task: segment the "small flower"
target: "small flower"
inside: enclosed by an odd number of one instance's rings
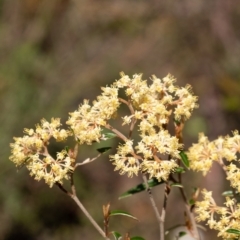
[[[198,98],[191,93],[192,91],[191,87],[190,85],[186,85],[185,88],[178,88],[175,93],[176,97],[178,97],[178,100],[175,100],[177,105],[174,111],[175,116],[175,120],[176,118],[178,120],[182,118],[184,119],[188,119],[191,115],[191,111],[192,113],[193,109],[198,107],[198,105],[196,103]]]
[[[129,140],[125,142],[125,144],[119,146],[115,155],[111,155],[110,158],[110,159],[116,167],[115,166],[115,171],[120,169],[120,173],[121,175],[127,173],[128,175],[128,177],[132,177],[133,175],[137,175],[140,169],[140,165],[138,159],[137,159],[132,155],[133,153],[133,146],[132,148],[133,142]]]
[[[211,145],[207,137],[202,133],[200,133],[199,136],[199,140],[197,144],[193,144],[193,146],[189,148],[187,154],[190,161],[190,168],[197,171],[202,171],[205,176],[211,167],[213,162],[213,151],[214,149],[212,143]]]
[[[146,171],[150,175],[149,177],[150,179],[154,177],[158,179],[158,181],[162,181],[162,180],[166,181],[168,178],[170,173],[173,172],[176,167],[178,167],[178,164],[173,160],[163,160],[159,162],[152,160],[144,160],[141,165],[142,171]]]

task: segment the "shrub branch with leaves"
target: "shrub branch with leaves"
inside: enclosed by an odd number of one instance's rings
[[[11,153],[10,160],[18,167],[25,165],[35,180],[43,180],[51,187],[55,185],[72,198],[104,239],[109,239],[142,240],[142,237],[130,237],[129,233],[122,235],[115,231],[109,231],[109,225],[110,217],[116,215],[122,215],[135,218],[125,211],[110,211],[110,203],[103,207],[104,225],[102,229],[85,208],[77,196],[73,176],[77,167],[88,164],[97,159],[110,148],[99,149],[99,154],[95,157],[86,159],[80,162],[77,159],[79,145],[89,145],[115,137],[120,140],[115,154],[109,156],[110,160],[115,166],[115,170],[130,177],[141,175],[144,182],[126,192],[119,198],[127,197],[142,191],[147,191],[154,212],[159,226],[159,240],[165,240],[167,232],[164,227],[168,198],[172,187],[178,187],[184,202],[187,211],[185,226],[192,238],[188,239],[200,239],[200,235],[195,221],[206,221],[210,228],[216,229],[223,239],[238,239],[240,235],[240,209],[235,196],[240,190],[239,184],[240,176],[240,171],[237,165],[238,160],[237,155],[240,151],[240,136],[236,130],[232,136],[220,137],[211,143],[204,134],[199,134],[199,142],[190,147],[188,151],[184,151],[183,138],[182,133],[185,121],[190,118],[193,110],[198,107],[197,98],[193,93],[190,84],[183,87],[178,87],[173,76],[168,75],[162,79],[152,76],[150,83],[142,78],[142,74],[135,74],[132,78],[121,72],[121,78],[109,86],[102,88],[102,93],[91,105],[87,99],[81,104],[77,110],[71,113],[67,122],[68,129],[61,128],[60,118],[52,118],[50,123],[44,119],[34,129],[24,129],[26,135],[14,139],[14,143],[10,143]],[[188,200],[182,182],[182,175],[187,170],[202,171],[205,176],[210,169],[214,160],[218,162],[223,169],[234,190],[230,192],[226,198],[225,208],[217,206],[210,191],[202,190],[203,200],[197,202],[198,188]],[[51,138],[61,142],[73,137],[77,144],[69,149],[65,148],[54,157],[48,151]],[[150,189],[160,184],[164,184],[163,207],[159,209]],[[111,123],[120,118],[120,105],[127,105],[130,114],[121,117],[124,128],[128,127],[128,136],[124,135],[122,129],[116,127]],[[69,181],[71,189],[67,190],[63,185],[64,180]],[[176,234],[173,239],[178,239],[184,235],[182,231]],[[170,134],[169,128],[173,123],[175,132]],[[195,208],[196,217],[192,214]]]

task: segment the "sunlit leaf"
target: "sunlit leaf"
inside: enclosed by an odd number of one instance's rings
[[[174,169],[174,172],[179,173],[184,173],[185,171],[186,170],[182,167],[178,167]]]
[[[107,133],[105,133],[103,134],[105,139],[107,139],[105,140],[111,139],[117,136],[116,134],[109,132]]]
[[[226,196],[233,197],[233,191],[231,190],[227,191],[226,191],[222,193],[222,196]]]
[[[183,188],[183,185],[179,183],[174,183],[169,186],[175,187],[179,187]]]
[[[234,229],[228,229],[226,232],[238,235],[240,235],[240,230]]]
[[[181,151],[179,154],[183,163],[185,167],[189,168],[189,162],[188,157],[184,151]]]
[[[126,211],[118,210],[114,210],[110,211],[110,212],[109,216],[115,216],[119,215],[122,216],[126,216],[132,218],[136,220],[138,220],[138,219],[127,212]]]
[[[129,197],[135,194],[146,190],[146,188],[145,183],[142,183],[138,185],[137,186],[130,189],[124,193],[120,195],[119,199],[120,199],[124,198]],[[155,178],[151,178],[153,179],[148,180],[148,184],[149,188],[152,188],[153,187],[161,184],[165,182],[164,181],[160,181],[160,182]]]

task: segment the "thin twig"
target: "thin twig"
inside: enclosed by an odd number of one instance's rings
[[[83,162],[75,164],[74,169],[75,169],[80,166],[87,164],[94,161],[102,155],[101,153],[99,154],[94,158],[90,159],[90,158],[85,159]]]
[[[164,240],[165,233],[164,222],[165,224],[166,209],[167,205],[168,197],[170,193],[170,189],[171,190],[169,186],[168,182],[166,182],[165,187],[164,195],[164,199],[161,215],[160,233],[161,234],[160,237],[161,240]]]
[[[196,240],[200,240],[200,236],[198,231],[196,222],[194,218],[193,209],[188,203],[188,201],[183,187],[180,187],[178,188],[181,194],[185,204],[185,208],[188,216],[190,220],[192,229],[193,229],[193,233],[194,237]],[[170,176],[170,180],[174,182],[174,183],[178,183],[171,174]]]
[[[78,198],[78,197],[72,194],[71,197],[75,202],[81,210],[92,224],[95,228],[101,235],[104,238],[108,240],[111,240],[107,237],[106,237],[104,232],[101,228],[88,212],[84,206],[82,204]]]
[[[76,189],[74,183],[73,172],[70,177],[70,182],[71,186],[72,194],[76,196],[77,194],[76,193]]]
[[[162,239],[162,235],[162,231],[161,233],[162,227],[162,219],[158,210],[156,203],[154,199],[150,188],[148,184],[147,178],[143,173],[142,175],[146,188],[147,193],[148,191],[150,201],[155,214],[158,222],[159,223],[160,239],[160,240],[164,240],[164,234]]]
[[[106,128],[112,131],[113,132],[120,138],[124,141],[127,141],[129,139],[119,131],[111,126],[110,124],[106,124],[105,127]]]
[[[92,217],[83,205],[79,199],[76,194],[76,192],[74,184],[72,174],[71,176],[71,188],[73,192],[71,193],[64,188],[60,183],[56,183],[57,186],[65,193],[72,198],[84,214],[104,239],[109,240],[110,240],[105,234],[105,233],[97,223]]]

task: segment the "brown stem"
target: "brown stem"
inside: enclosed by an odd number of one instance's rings
[[[119,131],[111,126],[112,125],[108,124],[104,127],[112,131],[113,132],[120,138],[124,141],[127,141],[129,139]]]
[[[164,240],[165,232],[164,226],[166,213],[166,209],[167,205],[168,197],[170,193],[170,189],[171,190],[169,185],[168,182],[166,182],[165,187],[164,195],[164,199],[161,215],[160,233],[161,234],[160,237],[161,240]]]
[[[133,107],[130,101],[126,101],[125,99],[119,98],[119,101],[127,105],[132,115],[134,115],[135,112]],[[131,122],[129,134],[129,138],[133,137],[132,136],[133,130],[135,125],[137,121],[138,120],[134,118],[136,117],[133,117]]]
[[[196,240],[200,240],[200,236],[198,231],[196,222],[194,218],[193,209],[188,203],[188,201],[183,187],[180,187],[178,188],[181,194],[185,204],[185,208],[188,216],[190,220],[192,229],[193,229],[194,236]],[[178,183],[171,174],[170,176],[170,180],[174,182],[174,183]]]
[[[56,184],[60,189],[62,191],[74,200],[77,205],[88,219],[104,239],[109,240],[110,240],[105,234],[104,232],[94,219],[92,217],[86,209],[78,198],[76,194],[76,192],[74,184],[72,174],[71,177],[71,185],[72,193],[66,190],[60,183],[56,183]]]
[[[150,201],[155,214],[158,222],[159,223],[160,239],[160,240],[164,240],[164,231],[162,234],[162,229],[165,228],[161,226],[165,223],[163,222],[162,221],[162,217],[161,217],[157,207],[156,203],[154,199],[150,188],[148,184],[147,178],[143,173],[142,175],[146,188],[147,193],[148,191]]]

